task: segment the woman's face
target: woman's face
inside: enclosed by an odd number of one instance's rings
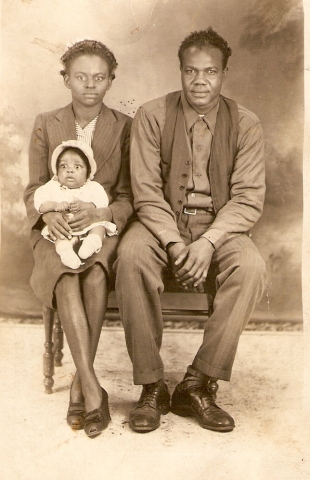
[[[65,84],[71,91],[73,104],[78,104],[85,107],[91,107],[102,103],[102,101],[107,91],[111,87],[112,81],[108,64],[104,59],[96,55],[81,55],[73,60],[70,65],[68,74],[66,74],[64,78]]]

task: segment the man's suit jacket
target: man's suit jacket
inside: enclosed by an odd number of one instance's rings
[[[140,107],[134,118],[131,134],[131,178],[134,197],[134,207],[142,224],[146,226],[161,243],[164,248],[171,242],[182,242],[177,222],[183,211],[187,181],[192,162],[192,148],[187,134],[182,104],[168,103],[167,95],[148,102]],[[265,174],[264,147],[262,127],[256,115],[239,105],[237,106],[238,128],[236,147],[234,146],[236,129],[225,122],[224,128],[218,126],[226,110],[221,111],[221,101],[219,106],[209,165],[209,175],[213,204],[216,215],[214,221],[204,235],[217,248],[234,235],[247,233],[262,215],[265,192]],[[177,118],[169,122],[169,109],[172,105],[177,108]],[[168,126],[167,131],[169,141],[164,142],[166,121]],[[229,152],[229,158],[223,161],[221,157]],[[170,143],[170,147],[163,148],[163,143]],[[221,136],[224,135],[224,140],[228,147],[223,144]],[[181,96],[176,92],[175,99]],[[226,112],[229,118],[230,113]]]
[[[132,213],[132,196],[130,183],[129,160],[129,149],[131,118],[119,112],[110,109],[103,104],[97,122],[92,143],[97,169],[94,179],[104,187],[109,198],[110,206],[113,216],[113,221],[121,232]],[[53,177],[53,173],[51,169],[51,157],[54,150],[61,142],[72,139],[76,139],[75,117],[71,103],[66,107],[38,115],[35,122],[31,138],[29,152],[29,182],[24,195],[27,212],[32,231],[31,238],[32,247],[39,240],[42,223],[40,219],[40,214],[34,209],[33,197],[35,190]]]

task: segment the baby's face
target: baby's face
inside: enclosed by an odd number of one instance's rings
[[[59,162],[57,173],[58,179],[61,184],[67,187],[72,189],[81,187],[85,183],[87,179],[87,167],[83,159],[76,152],[72,151],[66,151],[62,156]]]

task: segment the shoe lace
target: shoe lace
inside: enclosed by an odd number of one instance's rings
[[[154,402],[155,402],[159,392],[159,389],[156,385],[155,387],[151,384],[147,385],[146,384],[143,388],[142,394],[140,399],[139,404],[140,407],[148,405],[149,406],[154,407]]]
[[[216,397],[216,393],[218,389],[218,387],[217,383],[213,382],[209,382],[205,384],[199,384],[192,382],[188,382],[187,380],[187,387],[191,392],[195,392],[198,397],[200,397],[201,405],[203,409],[210,408],[208,407],[213,406],[217,407],[216,402],[215,404]]]

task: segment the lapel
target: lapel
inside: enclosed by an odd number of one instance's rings
[[[92,143],[92,147],[97,165],[97,172],[109,159],[114,149],[117,142],[123,126],[123,122],[117,120],[113,113],[109,108],[103,104],[98,118]],[[56,121],[52,122],[51,140],[52,146],[52,151],[63,141],[76,138],[75,120],[72,103],[56,112],[55,117]]]
[[[72,106],[72,102],[70,104],[63,108],[58,111],[54,117],[58,120],[54,124],[55,127],[52,136],[57,136],[57,142],[60,137],[62,139],[58,144],[64,141],[72,139],[76,139],[75,119]]]
[[[122,122],[118,122],[116,118],[110,109],[103,104],[98,118],[94,135],[92,143],[92,147],[97,165],[97,171],[107,162],[111,155],[113,151],[118,140]]]
[[[65,107],[50,113],[49,113],[46,124],[49,151],[48,154],[48,166],[51,179],[53,174],[51,167],[51,160],[52,154],[56,147],[64,141],[72,139],[76,139],[75,123],[75,119],[72,108],[72,104],[70,104]]]

